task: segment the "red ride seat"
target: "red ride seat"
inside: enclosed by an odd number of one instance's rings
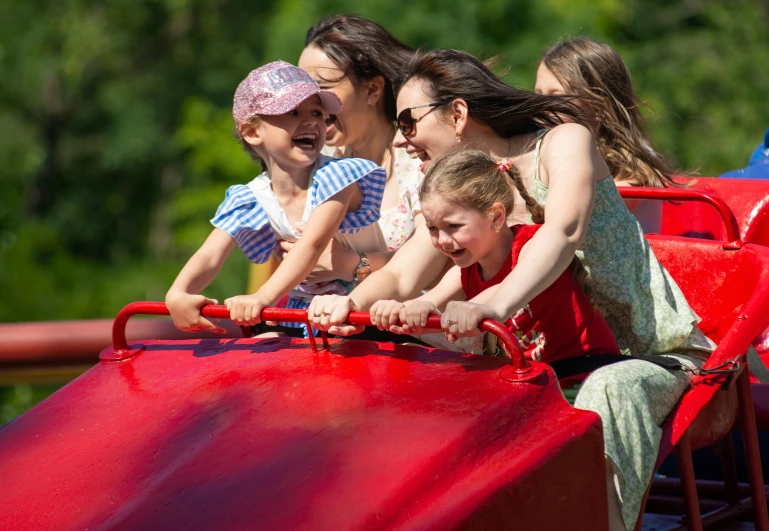
[[[735,215],[743,241],[760,245],[769,246],[769,181],[748,179],[698,178],[676,178],[678,182],[688,184],[690,189],[712,193],[723,199]],[[661,234],[721,240],[726,239],[724,225],[716,211],[705,203],[687,202],[664,202],[663,207]]]
[[[720,212],[711,205],[696,198],[664,202],[661,229],[661,233],[666,235],[683,236],[730,241],[736,240],[738,232],[742,241],[769,247],[769,181],[746,179],[692,178],[677,178],[677,182],[689,184],[687,188],[677,190],[700,191],[715,195],[724,202],[728,212]],[[753,379],[754,394],[757,398],[754,404],[759,428],[763,430],[769,430],[769,387]],[[753,345],[766,365],[769,366],[769,327],[754,338]],[[646,189],[637,188],[624,188],[619,192],[625,197]],[[669,193],[678,191],[670,189],[650,189],[656,192],[655,198],[661,200],[666,199],[657,192]]]
[[[769,526],[748,374],[744,369],[744,355],[756,335],[767,326],[769,318],[769,248],[748,244],[738,249],[725,250],[721,242],[651,235],[648,239],[657,257],[680,286],[691,306],[701,318],[700,329],[718,345],[706,364],[706,369],[730,362],[740,362],[741,368],[736,380],[725,374],[697,376],[663,425],[663,435],[656,467],[676,448],[677,452],[690,529],[702,529],[691,461],[691,449],[716,443],[729,431],[738,417],[744,431],[751,489],[758,527]]]

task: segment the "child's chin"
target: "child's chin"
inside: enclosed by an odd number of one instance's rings
[[[320,155],[320,151],[310,151],[302,150],[297,156],[298,161],[305,163],[306,165],[310,165],[314,163],[318,159]]]
[[[449,256],[454,263],[458,266],[463,267],[470,265],[470,261],[468,260],[468,256],[466,252],[458,256],[454,256],[450,255]]]

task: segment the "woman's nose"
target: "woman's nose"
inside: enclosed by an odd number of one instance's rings
[[[408,140],[404,137],[399,128],[396,128],[396,133],[393,139],[392,145],[396,148],[406,148],[408,145]]]

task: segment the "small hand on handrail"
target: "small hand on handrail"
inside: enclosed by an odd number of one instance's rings
[[[165,303],[144,301],[131,303],[126,306],[118,313],[113,324],[113,352],[109,359],[125,359],[135,353],[128,345],[125,331],[128,320],[135,315],[171,315]],[[531,367],[517,341],[510,331],[503,325],[491,319],[486,319],[479,324],[479,330],[494,334],[497,338],[512,362],[511,371],[516,374],[524,374],[531,371]],[[306,310],[279,308],[264,308],[260,318],[265,321],[303,322],[311,329]],[[229,310],[224,305],[206,305],[201,308],[201,316],[208,318],[230,318]],[[364,312],[350,312],[345,324],[361,326],[373,326],[369,314]],[[427,328],[441,330],[439,315],[433,315],[428,318]],[[314,335],[310,334],[309,340],[313,351],[317,351]],[[324,348],[328,348],[328,344],[325,331],[322,335]]]

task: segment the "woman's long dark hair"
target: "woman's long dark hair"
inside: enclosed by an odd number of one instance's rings
[[[392,120],[396,119],[396,107],[393,80],[400,75],[413,55],[415,50],[402,43],[376,22],[359,16],[347,15],[340,15],[325,18],[310,28],[306,34],[305,47],[312,45],[324,52],[344,73],[344,77],[349,78],[354,85],[359,86],[364,82],[381,75],[385,80],[384,101],[385,112],[388,119]]]
[[[397,80],[396,87],[397,92],[410,80],[418,81],[423,92],[435,101],[448,100],[460,98],[467,102],[469,115],[475,120],[490,127],[501,137],[508,138],[522,134],[534,133],[541,129],[557,126],[567,121],[581,123],[590,129],[590,122],[575,104],[571,96],[548,96],[511,87],[505,83],[485,64],[467,52],[450,49],[438,49],[427,52],[420,52],[415,55],[402,76]],[[529,208],[537,203],[529,196],[518,171],[509,175]]]
[[[469,115],[475,120],[490,127],[500,136],[504,138],[535,132],[543,128],[553,127],[567,121],[577,122],[589,127],[589,122],[569,96],[549,96],[514,88],[501,81],[497,75],[479,59],[464,51],[449,49],[438,49],[415,54],[403,73],[396,81],[396,93],[410,80],[418,80],[423,91],[436,101],[460,98],[467,102]]]

